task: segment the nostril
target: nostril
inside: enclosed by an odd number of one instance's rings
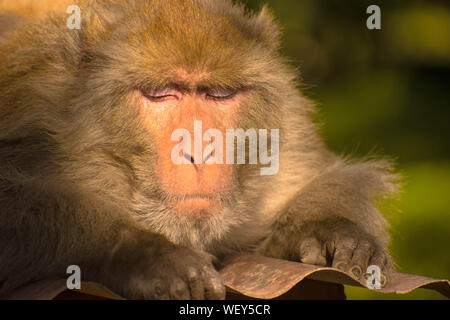
[[[212,157],[214,150],[210,152],[208,156],[204,159],[204,161],[206,164],[211,157]]]
[[[190,155],[186,153],[183,153],[184,158],[188,160],[189,162],[193,164],[195,163],[194,158]]]

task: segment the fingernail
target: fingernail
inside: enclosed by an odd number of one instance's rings
[[[359,279],[361,277],[362,273],[362,269],[358,266],[354,266],[353,268],[352,266],[351,272],[355,277]]]
[[[343,262],[341,262],[337,264],[336,267],[336,268],[340,270],[345,271],[347,270],[347,264]]]
[[[381,273],[380,282],[381,287],[385,287],[387,284],[388,280],[386,275],[382,274]]]

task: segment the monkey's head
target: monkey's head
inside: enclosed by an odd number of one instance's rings
[[[84,181],[96,179],[112,199],[127,199],[133,203],[132,211],[149,225],[159,229],[175,225],[196,225],[199,231],[199,237],[206,237],[209,229],[224,233],[231,225],[250,218],[242,212],[229,212],[230,203],[252,211],[260,204],[251,202],[256,196],[258,185],[262,187],[269,177],[261,176],[261,162],[249,164],[252,152],[260,154],[258,149],[246,152],[245,164],[239,163],[235,143],[233,159],[227,159],[227,129],[232,130],[266,129],[269,134],[267,138],[270,155],[270,131],[280,129],[281,147],[283,143],[282,122],[288,117],[288,103],[297,93],[293,84],[294,73],[279,55],[279,30],[270,13],[265,9],[255,15],[246,13],[244,7],[225,0],[150,0],[110,1],[82,1],[80,5],[83,19],[80,30],[69,30],[60,18],[54,19],[59,31],[45,30],[41,33],[56,32],[47,55],[54,62],[45,68],[57,68],[66,74],[60,78],[50,77],[40,86],[51,85],[60,90],[64,87],[64,101],[54,102],[65,121],[63,125],[55,124],[63,134],[59,137],[66,159],[70,159],[69,170],[85,170]],[[160,230],[179,242],[187,241],[181,227],[176,231]],[[211,146],[212,142],[219,142],[221,134],[223,151]],[[55,97],[45,97],[46,104]],[[55,56],[54,46],[60,47]],[[99,185],[89,182],[85,185]]]

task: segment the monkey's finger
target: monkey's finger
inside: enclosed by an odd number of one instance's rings
[[[190,289],[191,297],[194,300],[203,300],[205,299],[204,292],[203,275],[202,277],[201,271],[196,268],[190,268],[188,271],[187,275]]]
[[[375,251],[374,247],[369,241],[365,240],[361,240],[358,244],[356,248],[353,253],[352,259],[349,267],[349,271],[356,279],[360,279],[365,273],[367,269],[369,261]]]
[[[356,249],[357,243],[356,239],[348,238],[343,238],[341,239],[337,239],[335,243],[335,249],[333,257],[332,267],[334,267],[343,271],[347,271],[353,255],[354,250]]]
[[[375,266],[381,269],[380,283],[381,287],[385,287],[388,282],[389,282],[390,274],[390,269],[387,262],[388,262],[387,256],[381,251],[377,251],[370,260],[369,265],[370,266]]]
[[[170,298],[173,300],[188,300],[191,298],[189,289],[185,281],[184,281],[180,278],[177,277],[171,281],[170,290]]]
[[[205,295],[206,299],[211,300],[224,300],[226,295],[226,289],[223,283],[223,281],[219,273],[214,270],[210,268],[205,268]]]
[[[326,254],[323,247],[316,238],[310,237],[303,240],[300,245],[300,261],[307,264],[317,265],[324,266],[327,264],[326,258]]]

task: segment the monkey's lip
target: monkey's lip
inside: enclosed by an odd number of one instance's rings
[[[214,195],[202,194],[186,194],[184,195],[171,195],[171,197],[170,197],[172,201],[177,201],[196,200],[201,200],[216,201],[220,201],[220,197]]]
[[[223,208],[223,204],[217,196],[206,195],[202,194],[190,194],[188,195],[176,196],[172,197],[168,204],[180,215],[187,215],[196,218],[200,219],[208,217],[218,212]]]
[[[190,215],[191,217],[202,218],[208,217],[221,211],[225,207],[230,204],[231,200],[229,193],[225,192],[217,192],[215,193],[199,193],[177,194],[166,194],[162,201],[169,207],[175,210],[178,214],[185,215]]]

